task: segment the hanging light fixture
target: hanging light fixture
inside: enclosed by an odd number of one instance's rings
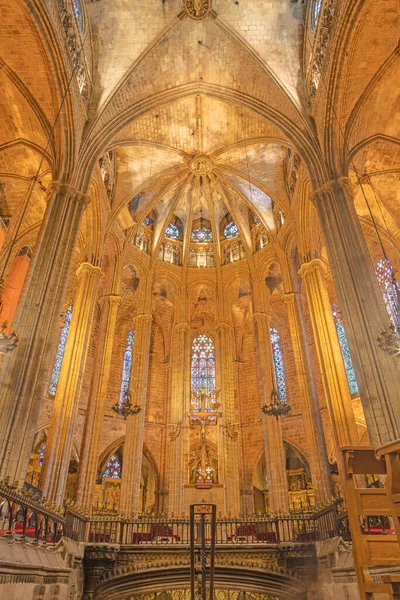
[[[133,405],[132,403],[131,394],[129,390],[124,393],[123,398],[121,403],[117,402],[110,408],[116,413],[123,416],[125,421],[128,416],[133,416],[141,412],[141,407],[137,404]]]
[[[282,416],[289,414],[291,410],[291,404],[285,400],[281,400],[279,393],[276,388],[275,382],[274,371],[274,366],[272,361],[271,367],[272,381],[272,390],[270,396],[270,403],[268,404],[266,403],[261,409],[264,414],[268,416],[273,416],[277,419]]]

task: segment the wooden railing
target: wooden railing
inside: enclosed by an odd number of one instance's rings
[[[352,534],[354,563],[361,600],[370,600],[380,594],[387,594],[389,598],[400,598],[400,439],[382,447],[347,447],[342,449],[346,487],[346,498],[348,506],[348,516]],[[364,476],[372,474],[385,481],[384,487],[362,487],[360,483]],[[381,581],[376,581],[369,569],[379,567]],[[385,575],[383,567],[390,567]],[[393,567],[397,568],[397,572],[393,573]]]

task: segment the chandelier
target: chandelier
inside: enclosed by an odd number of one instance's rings
[[[131,394],[129,390],[124,393],[123,398],[121,403],[118,402],[111,407],[112,410],[118,414],[123,416],[125,421],[128,416],[133,416],[141,412],[141,407],[137,404],[133,405],[131,399]]]
[[[286,401],[281,401],[279,394],[275,388],[275,385],[273,384],[272,390],[270,398],[271,402],[269,404],[265,404],[261,409],[264,414],[269,416],[273,416],[277,418],[277,419],[281,416],[287,415],[291,410],[291,404]]]
[[[16,347],[19,341],[19,337],[14,328],[9,334],[5,334],[5,330],[7,327],[7,323],[8,322],[4,321],[0,328],[0,355],[3,355],[13,351]]]

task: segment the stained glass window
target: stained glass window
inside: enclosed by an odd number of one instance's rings
[[[171,239],[175,239],[179,238],[180,234],[180,231],[177,225],[173,223],[170,223],[167,227],[165,231],[165,236]]]
[[[215,394],[215,353],[213,339],[204,334],[200,334],[192,341],[191,362],[191,390],[192,394],[191,399],[191,411],[200,411],[202,408],[201,394],[209,398],[214,398]],[[215,409],[210,402],[206,402],[206,409],[211,411]]]
[[[83,31],[83,17],[82,12],[81,1],[79,0],[74,0],[73,4],[74,8],[74,10],[78,25],[80,31]]]
[[[311,7],[310,20],[311,18],[311,29],[313,32],[316,28],[318,23],[322,2],[322,0],[314,0]]]
[[[122,468],[120,459],[117,454],[111,455],[106,464],[106,466],[102,476],[103,479],[108,478],[121,479]]]
[[[143,225],[148,226],[151,224],[151,220],[149,216],[146,216],[144,220],[143,221]]]
[[[201,226],[191,231],[191,238],[193,242],[203,243],[212,241],[212,230],[202,225]]]
[[[280,337],[278,331],[274,328],[270,328],[270,337],[272,348],[275,376],[276,381],[279,395],[281,402],[286,402],[287,400],[286,384],[285,377],[282,352],[280,344]]]
[[[120,393],[120,405],[122,405],[125,393],[129,391],[129,387],[131,375],[132,365],[133,350],[134,340],[134,330],[129,330],[126,341],[126,346],[124,354],[123,366],[122,373]]]
[[[59,379],[65,348],[70,326],[72,315],[72,305],[67,308],[65,315],[64,322],[61,332],[60,338],[50,382],[49,386],[48,395],[55,396]]]
[[[45,442],[38,448],[37,452],[39,455],[39,466],[42,467],[44,458],[46,444]]]
[[[230,238],[235,236],[238,235],[238,229],[236,225],[233,221],[230,221],[225,227],[223,231],[223,234],[225,238]]]
[[[400,327],[398,295],[400,291],[399,286],[395,278],[392,265],[389,259],[384,259],[384,258],[378,261],[375,271],[379,285],[386,307],[390,320],[396,329]]]
[[[359,393],[358,386],[354,369],[351,358],[344,326],[341,317],[341,312],[337,305],[333,304],[332,307],[332,313],[334,318],[341,351],[346,372],[349,387],[351,395]]]

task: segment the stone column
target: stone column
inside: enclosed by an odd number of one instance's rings
[[[184,495],[183,491],[184,475],[183,454],[184,456],[182,429],[185,425],[188,406],[185,387],[186,373],[189,366],[189,349],[188,336],[190,329],[188,324],[183,322],[175,325],[173,350],[172,351],[172,375],[171,402],[169,416],[170,427],[169,436],[169,482],[168,486],[169,492],[169,511],[179,516],[184,510]]]
[[[121,492],[120,509],[127,518],[138,510],[139,502],[142,458],[146,408],[146,400],[148,379],[149,357],[152,318],[151,314],[141,314],[136,317],[135,326],[135,339],[130,388],[133,403],[140,405],[142,409],[139,414],[127,417],[122,475],[121,480]]]
[[[348,178],[341,178],[337,182],[331,181],[311,195],[317,209],[325,241],[340,306],[346,327],[346,333],[356,374],[370,438],[373,444],[383,444],[400,437],[400,388],[399,383],[400,366],[397,357],[391,357],[378,348],[376,338],[381,328],[388,326],[388,317],[359,220],[353,202],[352,190]]]
[[[99,443],[103,427],[104,411],[110,372],[117,314],[121,299],[119,295],[110,294],[102,297],[99,302],[101,311],[100,316],[99,331],[96,343],[96,350],[94,366],[91,382],[87,412],[85,422],[82,451],[79,466],[79,477],[77,495],[77,502],[83,506],[88,512],[92,507],[98,465]]]
[[[30,262],[30,252],[29,248],[24,248],[15,258],[10,272],[6,282],[2,296],[2,304],[3,304],[0,316],[0,325],[5,321],[7,322],[7,327],[6,332],[10,331],[21,294],[23,286]]]
[[[269,485],[270,510],[275,511],[279,510],[285,513],[289,513],[289,500],[285,453],[283,443],[281,420],[274,417],[261,414],[263,426],[266,463]],[[264,312],[257,312],[253,314],[255,329],[256,352],[257,360],[260,398],[261,406],[269,403],[272,389],[272,350],[270,336],[270,315]]]
[[[299,272],[302,276],[310,315],[317,353],[332,430],[335,442],[336,449],[342,446],[357,444],[358,438],[355,419],[351,402],[351,398],[341,352],[324,277],[325,267],[320,259],[314,259],[308,263],[303,264]]]
[[[83,262],[77,270],[78,286],[73,308],[71,321],[54,402],[46,445],[41,478],[41,486],[44,496],[59,505],[63,502],[71,450],[79,401],[80,389],[86,361],[92,326],[98,282],[104,275],[99,267]]]
[[[84,195],[68,185],[53,183],[51,192],[32,260],[27,274],[13,324],[20,336],[20,341],[16,350],[3,358],[0,367],[0,403],[2,407],[0,418],[0,472],[2,477],[8,476],[22,484],[24,480],[37,424],[41,401],[43,397],[54,340],[58,329],[59,315],[62,309],[70,266],[82,216],[88,201]]]
[[[235,381],[233,363],[234,359],[232,333],[231,326],[227,323],[221,322],[217,327],[219,338],[221,363],[222,396],[221,407],[224,420],[223,439],[224,450],[225,478],[224,485],[227,491],[226,496],[226,510],[234,515],[238,515],[240,511],[240,493],[239,470],[238,437],[238,420],[235,402]]]
[[[254,492],[252,483],[253,479],[252,466],[247,465],[246,456],[246,445],[244,440],[246,428],[243,422],[242,403],[242,397],[245,401],[246,396],[242,390],[241,384],[243,380],[243,369],[244,363],[236,360],[234,362],[235,389],[237,390],[238,405],[237,403],[239,427],[238,448],[239,457],[238,466],[240,465],[239,474],[240,478],[240,508],[242,513],[246,514],[254,514],[255,510],[254,496]]]
[[[316,502],[328,501],[332,494],[330,471],[317,393],[313,373],[313,367],[311,359],[302,306],[302,298],[296,293],[291,292],[283,295],[283,299],[287,305],[289,325],[299,392],[303,403],[303,415],[306,435],[310,452],[309,463]]]

